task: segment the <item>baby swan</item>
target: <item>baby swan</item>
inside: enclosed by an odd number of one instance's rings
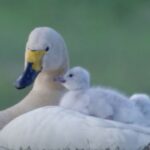
[[[56,79],[57,80],[65,87],[69,90],[63,97],[61,100],[60,105],[60,106],[78,111],[85,114],[103,118],[111,118],[113,114],[112,106],[111,108],[109,104],[108,106],[104,100],[104,99],[99,100],[100,96],[96,88],[90,88],[90,75],[88,71],[81,67],[75,67],[71,69],[65,74],[65,75]],[[104,107],[106,109],[101,109]]]
[[[137,93],[135,94],[134,94],[130,97],[130,101],[131,99],[139,109],[143,114],[143,115],[149,119],[150,115],[150,97],[146,94],[141,93]]]
[[[90,87],[90,75],[88,71],[81,67],[75,67],[71,69],[63,76],[55,78],[58,81],[65,87],[69,90],[63,97],[60,102],[60,106],[78,111],[85,114],[106,119],[111,119],[122,122],[129,123],[134,123],[139,122],[139,118],[141,118],[141,115],[136,108],[132,102],[127,99],[124,95],[114,90],[105,88],[97,87]]]

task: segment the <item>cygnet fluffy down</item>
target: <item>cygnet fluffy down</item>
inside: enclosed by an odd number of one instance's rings
[[[141,123],[142,117],[143,119],[142,115],[135,106],[133,102],[128,100],[128,98],[119,92],[115,90],[101,87],[90,87],[90,76],[89,72],[85,69],[81,67],[75,67],[71,69],[63,76],[55,78],[58,81],[65,87],[69,90],[68,91],[63,97],[61,100],[60,105],[61,106],[66,108],[75,110],[85,114],[90,115],[97,117],[114,120],[127,123]]]
[[[137,94],[133,94],[130,98],[130,100],[132,100],[139,109],[143,114],[143,115],[149,119],[150,117],[150,98],[147,94],[141,93],[135,93]]]

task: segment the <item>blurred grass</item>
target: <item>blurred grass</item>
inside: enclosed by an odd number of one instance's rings
[[[100,0],[75,0],[77,1],[69,0],[28,0],[24,1],[14,0],[1,0],[0,3],[0,66],[1,69],[0,74],[0,108],[2,109],[18,102],[27,94],[30,89],[19,91],[14,88],[13,83],[21,72],[23,71],[24,52],[26,40],[29,33],[34,27],[41,26],[49,26],[54,28],[63,35],[68,47],[72,66],[79,65],[86,67],[90,70],[93,84],[100,84],[117,88],[128,94],[136,92],[145,92],[150,93],[150,66],[149,68],[150,60],[150,1],[146,0]]]

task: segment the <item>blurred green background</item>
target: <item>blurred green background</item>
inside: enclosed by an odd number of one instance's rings
[[[127,94],[131,94],[137,92],[141,92],[150,93],[150,35],[150,1],[146,0],[1,0],[0,3],[0,90],[0,108],[3,109],[19,101],[27,94],[30,89],[22,90],[16,90],[13,85],[14,82],[23,69],[25,44],[29,33],[34,27],[41,26],[49,26],[54,28],[62,34],[68,46],[71,61],[71,65],[80,65],[89,69],[92,76],[92,84],[99,84],[113,87],[122,91]]]

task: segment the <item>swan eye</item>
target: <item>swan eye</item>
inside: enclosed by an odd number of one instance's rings
[[[45,51],[49,51],[49,47],[46,47]]]
[[[70,78],[74,76],[73,74],[70,74],[68,75]]]

